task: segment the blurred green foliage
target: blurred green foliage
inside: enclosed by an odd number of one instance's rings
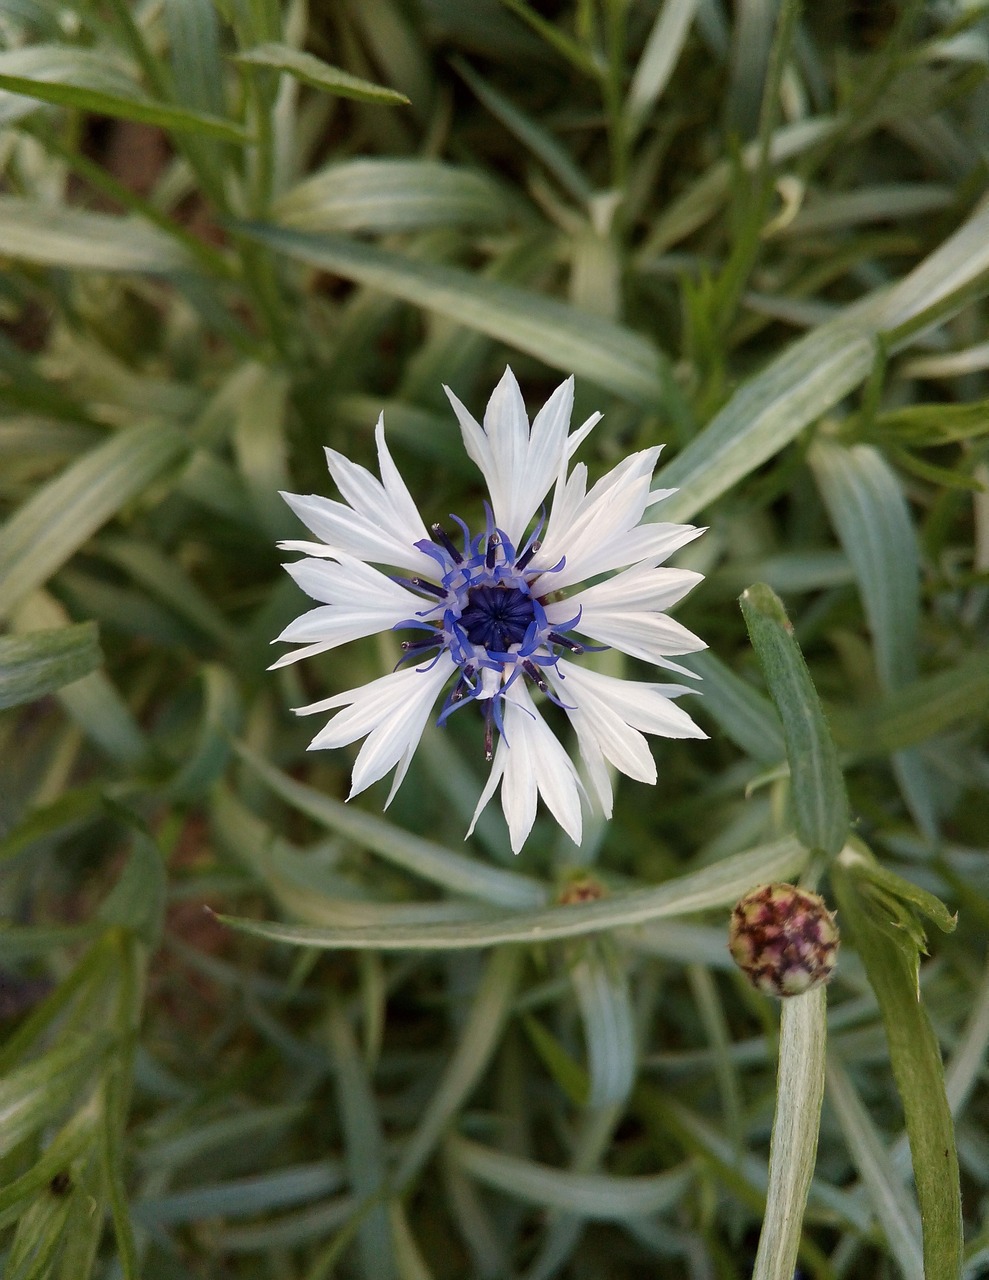
[[[0,9],[0,903],[0,1253],[11,1280],[221,1277],[685,1277],[813,1277],[977,1277],[989,1265],[987,732],[989,625],[989,210],[982,201],[989,148],[989,12],[982,1],[797,4],[710,0],[336,0],[164,0],[154,3],[11,0]],[[478,724],[430,729],[387,816],[380,787],[346,808],[347,752],[305,755],[310,729],[289,708],[380,675],[397,658],[388,636],[269,674],[270,640],[304,605],[274,545],[300,533],[277,490],[328,492],[322,445],[369,463],[380,410],[396,457],[427,519],[479,510],[482,495],[440,384],[478,411],[509,360],[534,408],[572,371],[580,416],[606,414],[584,454],[593,477],[629,451],[664,441],[661,518],[710,526],[677,562],[708,575],[678,614],[711,648],[694,660],[709,743],[658,742],[659,787],[621,783],[614,817],[573,848],[542,818],[519,860],[494,812],[462,843],[484,772]],[[845,796],[854,834],[831,868],[846,940],[827,1004],[827,1098],[817,1142],[825,1008],[819,993],[783,1020],[729,968],[726,909],[759,880],[803,877],[830,895],[829,857],[845,841]],[[735,598],[756,581],[750,600],[753,652]],[[779,1175],[789,1158],[800,1168],[799,1195]]]

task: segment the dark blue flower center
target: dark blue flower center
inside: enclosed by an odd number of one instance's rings
[[[459,622],[471,643],[481,646],[490,652],[506,653],[511,645],[522,643],[536,616],[533,601],[529,594],[516,587],[508,585],[479,585],[468,589],[466,606],[462,610]]]

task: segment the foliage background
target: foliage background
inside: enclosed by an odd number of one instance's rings
[[[727,909],[751,885],[774,877],[820,881],[847,932],[839,976],[828,993],[828,1082],[816,1168],[801,1236],[802,1207],[773,1182],[759,1275],[977,1276],[989,1265],[987,707],[987,7],[979,2],[794,5],[739,0],[8,0],[0,13],[0,1223],[6,1276],[598,1277],[752,1274],[766,1192],[779,1056],[779,1145],[809,1175],[818,1125],[812,1075],[824,1066],[824,1000],[777,1012],[732,972],[725,948]],[[584,453],[593,475],[628,451],[665,440],[662,516],[710,526],[681,562],[709,575],[678,616],[711,644],[695,706],[708,743],[660,742],[658,787],[620,786],[614,820],[573,849],[541,819],[521,859],[493,812],[462,842],[483,774],[477,724],[430,731],[392,808],[383,791],[345,808],[347,752],[306,756],[311,727],[288,708],[379,675],[395,663],[390,636],[268,675],[271,637],[304,606],[279,566],[276,539],[299,532],[277,489],[329,492],[320,448],[371,461],[373,422],[384,407],[392,448],[427,519],[479,508],[441,383],[479,412],[507,360],[535,408],[565,374],[576,373],[578,419],[598,407],[606,414]],[[313,946],[234,929],[204,911],[282,922]],[[810,678],[772,596],[749,594],[753,649],[735,598],[752,582],[783,596]],[[913,989],[924,915],[952,927],[935,893],[960,914],[954,933],[937,933]],[[960,1256],[953,1113],[965,1229]]]

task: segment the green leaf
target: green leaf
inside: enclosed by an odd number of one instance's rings
[[[882,752],[895,751],[921,743],[955,726],[959,721],[984,716],[989,702],[989,655],[983,650],[977,650],[951,668],[913,682],[895,691],[888,697],[846,718],[846,734],[857,749]]]
[[[622,1221],[655,1214],[676,1204],[693,1179],[692,1171],[682,1168],[656,1175],[625,1176],[581,1173],[554,1168],[486,1147],[456,1136],[449,1145],[452,1157],[465,1172],[487,1185],[525,1202],[578,1214],[593,1221]]]
[[[983,296],[989,287],[989,208],[983,207],[897,285],[875,292],[793,344],[759,374],[744,383],[701,433],[656,477],[660,486],[681,490],[654,509],[657,520],[688,521],[789,443],[804,429],[829,411],[870,374],[874,364],[877,338],[886,336],[891,350],[931,321],[958,309],[973,297]]]
[[[863,445],[846,448],[819,439],[810,451],[809,459],[836,533],[853,568],[873,640],[879,677],[885,689],[894,691],[915,678],[920,610],[919,549],[900,481],[875,448]],[[922,759],[907,751],[896,756],[893,764],[904,795],[919,826],[931,839],[937,836],[937,802]]]
[[[529,907],[545,904],[548,891],[534,878],[488,865],[401,830],[384,819],[364,812],[295,781],[268,764],[241,744],[236,745],[237,752],[274,792],[296,809],[307,814],[317,822],[419,876],[442,885],[450,891],[504,906]]]
[[[545,295],[488,279],[457,267],[415,259],[341,237],[311,235],[265,224],[239,224],[238,230],[277,251],[313,266],[444,316],[505,343],[567,373],[579,370],[583,378],[651,409],[664,402],[666,382],[671,376],[667,359],[644,336],[621,325],[564,304]]]
[[[241,1218],[270,1213],[279,1209],[308,1203],[339,1189],[345,1181],[341,1161],[328,1159],[302,1165],[295,1165],[248,1177],[217,1183],[200,1184],[189,1189],[141,1199],[134,1206],[135,1215],[142,1224],[152,1227],[178,1225],[220,1218]]]
[[[119,96],[130,96],[140,93],[127,65],[107,49],[97,50],[56,43],[40,43],[5,49],[0,54],[0,76],[9,76],[25,80],[32,84],[66,85]],[[0,123],[12,123],[38,109],[39,99],[0,89]]]
[[[138,830],[133,839],[131,854],[114,888],[101,905],[98,918],[107,925],[118,925],[134,932],[151,948],[157,945],[163,924],[166,894],[166,884],[164,863],[160,852],[152,839]]]
[[[184,107],[160,102],[143,95],[135,84],[132,92],[122,93],[73,84],[38,80],[19,75],[4,73],[0,61],[0,89],[37,101],[80,110],[97,115],[109,116],[159,127],[163,129],[239,143],[250,142],[250,135],[242,125]]]
[[[225,667],[209,662],[201,667],[200,674],[203,685],[203,705],[200,729],[190,752],[168,786],[169,794],[182,802],[205,795],[224,773],[231,753],[231,739],[240,727],[242,715],[241,697],[233,673]]]
[[[577,70],[594,79],[599,79],[604,69],[597,56],[577,41],[568,36],[559,24],[543,17],[524,0],[501,0],[502,4],[513,12],[528,25],[565,60]]]
[[[196,264],[190,253],[176,240],[150,223],[135,217],[123,217],[86,211],[3,194],[0,198],[0,244],[3,256],[44,265],[108,272],[144,272],[162,274],[191,270]]]
[[[410,103],[410,99],[404,94],[353,75],[310,54],[280,43],[268,42],[232,56],[232,60],[245,65],[266,67],[289,74],[304,84],[335,96],[383,105],[402,105]]]
[[[767,765],[775,764],[784,758],[786,749],[778,715],[770,702],[711,651],[686,656],[682,662],[704,679],[703,698],[698,710],[711,716],[726,735],[755,760]]]
[[[836,533],[855,572],[875,646],[879,673],[885,688],[898,688],[915,676],[919,611],[919,556],[915,534],[900,482],[874,447],[861,445],[848,448],[820,439],[815,442],[808,456]]]
[[[3,1117],[3,1126],[0,1132],[0,1157],[16,1148],[24,1139],[51,1123],[58,1114],[93,1077],[106,1050],[106,1036],[72,1037],[33,1062],[10,1071],[0,1082],[0,1113]]]
[[[592,938],[583,943],[579,955],[570,963],[570,978],[582,1020],[587,1053],[589,1086],[586,1102],[593,1109],[621,1103],[627,1099],[635,1080],[637,1064],[637,1047],[628,971],[604,939]]]
[[[530,912],[501,913],[488,920],[386,927],[318,928],[256,921],[222,915],[218,919],[243,932],[273,941],[329,949],[440,950],[470,949],[512,942],[536,944],[557,939],[582,936],[733,904],[745,892],[759,883],[796,876],[806,864],[809,853],[795,840],[789,838],[729,857],[704,869],[666,882],[659,887],[614,894],[606,899]]]
[[[924,1280],[921,1240],[921,1226],[917,1208],[906,1191],[869,1113],[840,1062],[832,1055],[828,1061],[827,1080],[829,1100],[839,1119],[846,1146],[867,1191],[891,1252],[906,1280]]]
[[[517,947],[497,949],[487,960],[486,967],[475,989],[468,1014],[459,1024],[459,1038],[455,1049],[447,1056],[443,1072],[426,1105],[414,1132],[402,1151],[393,1176],[393,1185],[403,1190],[416,1178],[440,1141],[453,1118],[476,1086],[500,1044],[519,978],[521,956]]]
[[[367,158],[330,164],[292,188],[276,201],[273,212],[279,223],[297,230],[323,232],[373,232],[411,231],[436,227],[503,227],[513,216],[513,209],[500,187],[483,173],[433,160]]]
[[[880,1008],[887,1039],[892,1068],[905,1117],[922,1223],[925,1280],[956,1280],[962,1265],[961,1203],[958,1165],[952,1120],[945,1091],[944,1074],[938,1042],[919,997],[917,952],[895,942],[889,934],[890,917],[868,885],[877,878],[874,860],[863,850],[847,846],[832,868],[832,880],[839,905],[842,924],[859,953]]]
[[[684,47],[699,4],[699,0],[665,0],[658,12],[635,69],[625,104],[629,131],[633,136],[637,134],[666,87]]]
[[[40,698],[79,679],[101,665],[102,657],[95,623],[87,622],[63,628],[33,632],[20,637],[0,637],[0,709],[9,707]]]
[[[573,1058],[556,1036],[532,1015],[527,1014],[522,1017],[522,1023],[532,1043],[534,1049],[553,1079],[575,1106],[583,1107],[587,1105],[590,1085],[588,1070]]]
[[[776,1106],[771,1140],[766,1208],[752,1280],[791,1280],[795,1273],[805,1207],[815,1165],[825,1078],[826,1020],[826,988],[822,986],[782,1002]]]
[[[164,7],[172,62],[175,96],[180,101],[215,118],[225,116],[224,90],[225,69],[220,55],[220,37],[217,7],[211,0],[166,0]]]
[[[798,837],[807,848],[818,848],[833,857],[844,845],[849,825],[848,803],[837,753],[813,683],[781,601],[766,584],[755,584],[739,598],[746,625],[782,723],[790,772],[793,809]]]
[[[366,1063],[359,1052],[347,1016],[337,1007],[331,1011],[329,1023],[329,1046],[333,1061],[339,1117],[343,1132],[347,1173],[351,1190],[368,1207],[357,1228],[358,1253],[364,1275],[393,1280],[397,1274],[386,1207],[383,1203],[371,1203],[383,1192],[386,1173],[386,1156],[380,1118],[368,1077]]]
[[[863,430],[868,437],[884,442],[921,447],[932,447],[969,439],[976,439],[989,433],[989,401],[981,400],[970,403],[956,404],[940,402],[910,405],[876,414],[871,420],[861,421],[852,418],[847,427],[852,432]]]
[[[41,487],[0,529],[0,617],[9,614],[28,594],[47,580],[92,534],[180,458],[187,448],[186,438],[175,429],[156,424],[124,430],[85,455],[54,480]]]
[[[542,123],[520,110],[517,104],[500,93],[459,58],[453,58],[453,66],[481,102],[549,171],[563,188],[581,205],[588,205],[594,193],[592,185],[564,148]]]

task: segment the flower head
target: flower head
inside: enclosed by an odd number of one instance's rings
[[[839,936],[833,913],[829,912],[824,899],[815,893],[784,883],[761,885],[747,894],[735,905],[730,922],[729,949],[732,957],[754,985],[766,995],[783,998],[801,994],[830,980],[836,964]]]
[[[468,453],[483,475],[489,493],[484,527],[474,532],[456,516],[427,530],[386,446],[382,416],[375,428],[380,477],[327,448],[328,467],[344,501],[286,493],[285,499],[320,542],[290,541],[279,545],[308,554],[286,569],[319,605],[292,622],[277,639],[302,645],[273,664],[277,667],[383,630],[400,631],[404,655],[395,671],[358,688],[298,709],[299,714],[337,711],[309,748],[337,748],[365,738],[354,766],[351,796],[396,769],[389,803],[407,770],[434,704],[442,698],[438,721],[473,703],[485,719],[485,755],[493,764],[469,830],[498,787],[514,851],[521,849],[535,818],[538,795],[574,841],[580,843],[582,783],[568,754],[538,708],[536,699],[556,703],[570,720],[594,792],[608,817],[613,806],[608,763],[634,779],[655,783],[657,773],[643,733],[672,737],[706,736],[671,699],[690,690],[683,686],[633,682],[600,673],[575,661],[589,648],[606,647],[690,676],[669,657],[702,649],[703,642],[664,614],[702,575],[659,566],[701,531],[691,526],[641,521],[649,508],[673,491],[649,490],[659,447],[628,456],[587,491],[587,467],[569,461],[600,418],[597,413],[571,434],[573,378],[559,386],[530,425],[517,381],[507,368],[479,424],[447,387]],[[543,503],[553,490],[548,518]]]

